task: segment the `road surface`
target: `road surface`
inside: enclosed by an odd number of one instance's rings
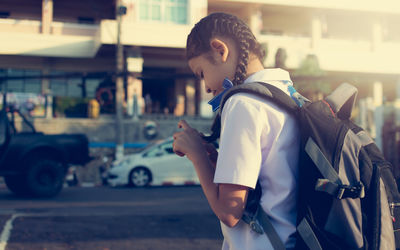
[[[49,199],[37,199],[16,197],[6,189],[0,188],[0,249],[15,250],[27,249],[31,250],[74,249],[83,249],[87,250],[96,249],[150,249],[154,250],[163,249],[221,249],[222,237],[218,220],[212,212],[199,186],[183,186],[181,187],[122,188],[98,187],[89,188],[75,187],[65,188],[57,197]]]

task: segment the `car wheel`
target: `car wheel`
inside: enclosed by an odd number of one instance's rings
[[[26,185],[29,192],[31,195],[39,197],[51,197],[57,195],[62,189],[65,177],[65,170],[61,162],[51,159],[37,159],[30,164],[26,177]]]
[[[22,175],[6,175],[8,176],[4,176],[4,179],[5,183],[9,190],[18,195],[24,195],[28,194],[27,188],[26,185],[26,176]]]
[[[129,178],[129,184],[130,186],[141,187],[148,186],[150,183],[152,179],[151,171],[144,167],[136,167],[138,168],[134,168],[130,173]]]

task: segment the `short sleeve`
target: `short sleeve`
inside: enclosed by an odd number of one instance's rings
[[[228,99],[223,109],[221,116],[221,130],[220,147],[214,179],[214,183],[221,183],[243,185],[251,188],[255,188],[261,166],[262,157],[261,146],[261,135],[264,129],[268,129],[268,124],[265,117],[265,113],[252,102],[247,101],[250,97],[238,94]]]

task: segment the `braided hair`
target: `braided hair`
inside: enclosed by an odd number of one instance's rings
[[[233,85],[239,85],[245,80],[248,61],[250,52],[254,53],[262,62],[265,55],[265,52],[262,47],[257,41],[254,35],[246,24],[236,16],[225,13],[220,13],[213,13],[201,19],[194,27],[189,34],[187,39],[186,52],[187,60],[189,60],[200,55],[211,51],[210,41],[214,37],[218,35],[230,38],[234,41],[239,50],[238,63],[233,81]]]
[[[186,53],[187,60],[191,59],[211,51],[210,40],[216,36],[222,36],[232,39],[238,49],[238,63],[232,83],[236,85],[242,84],[246,77],[247,68],[250,52],[257,56],[260,61],[263,61],[266,52],[258,42],[248,26],[236,16],[225,13],[216,12],[218,13],[213,13],[201,19],[193,28],[187,38]],[[212,132],[211,136],[204,138],[208,141],[213,141],[219,138],[220,134],[220,116],[218,113],[211,128]]]

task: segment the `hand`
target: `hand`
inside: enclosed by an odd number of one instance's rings
[[[183,131],[178,132],[173,135],[174,140],[173,145],[173,149],[176,154],[182,157],[186,155],[190,160],[194,157],[201,154],[207,154],[201,137],[199,132],[195,129],[189,126],[187,122],[182,119],[178,124],[178,128],[182,128]]]

